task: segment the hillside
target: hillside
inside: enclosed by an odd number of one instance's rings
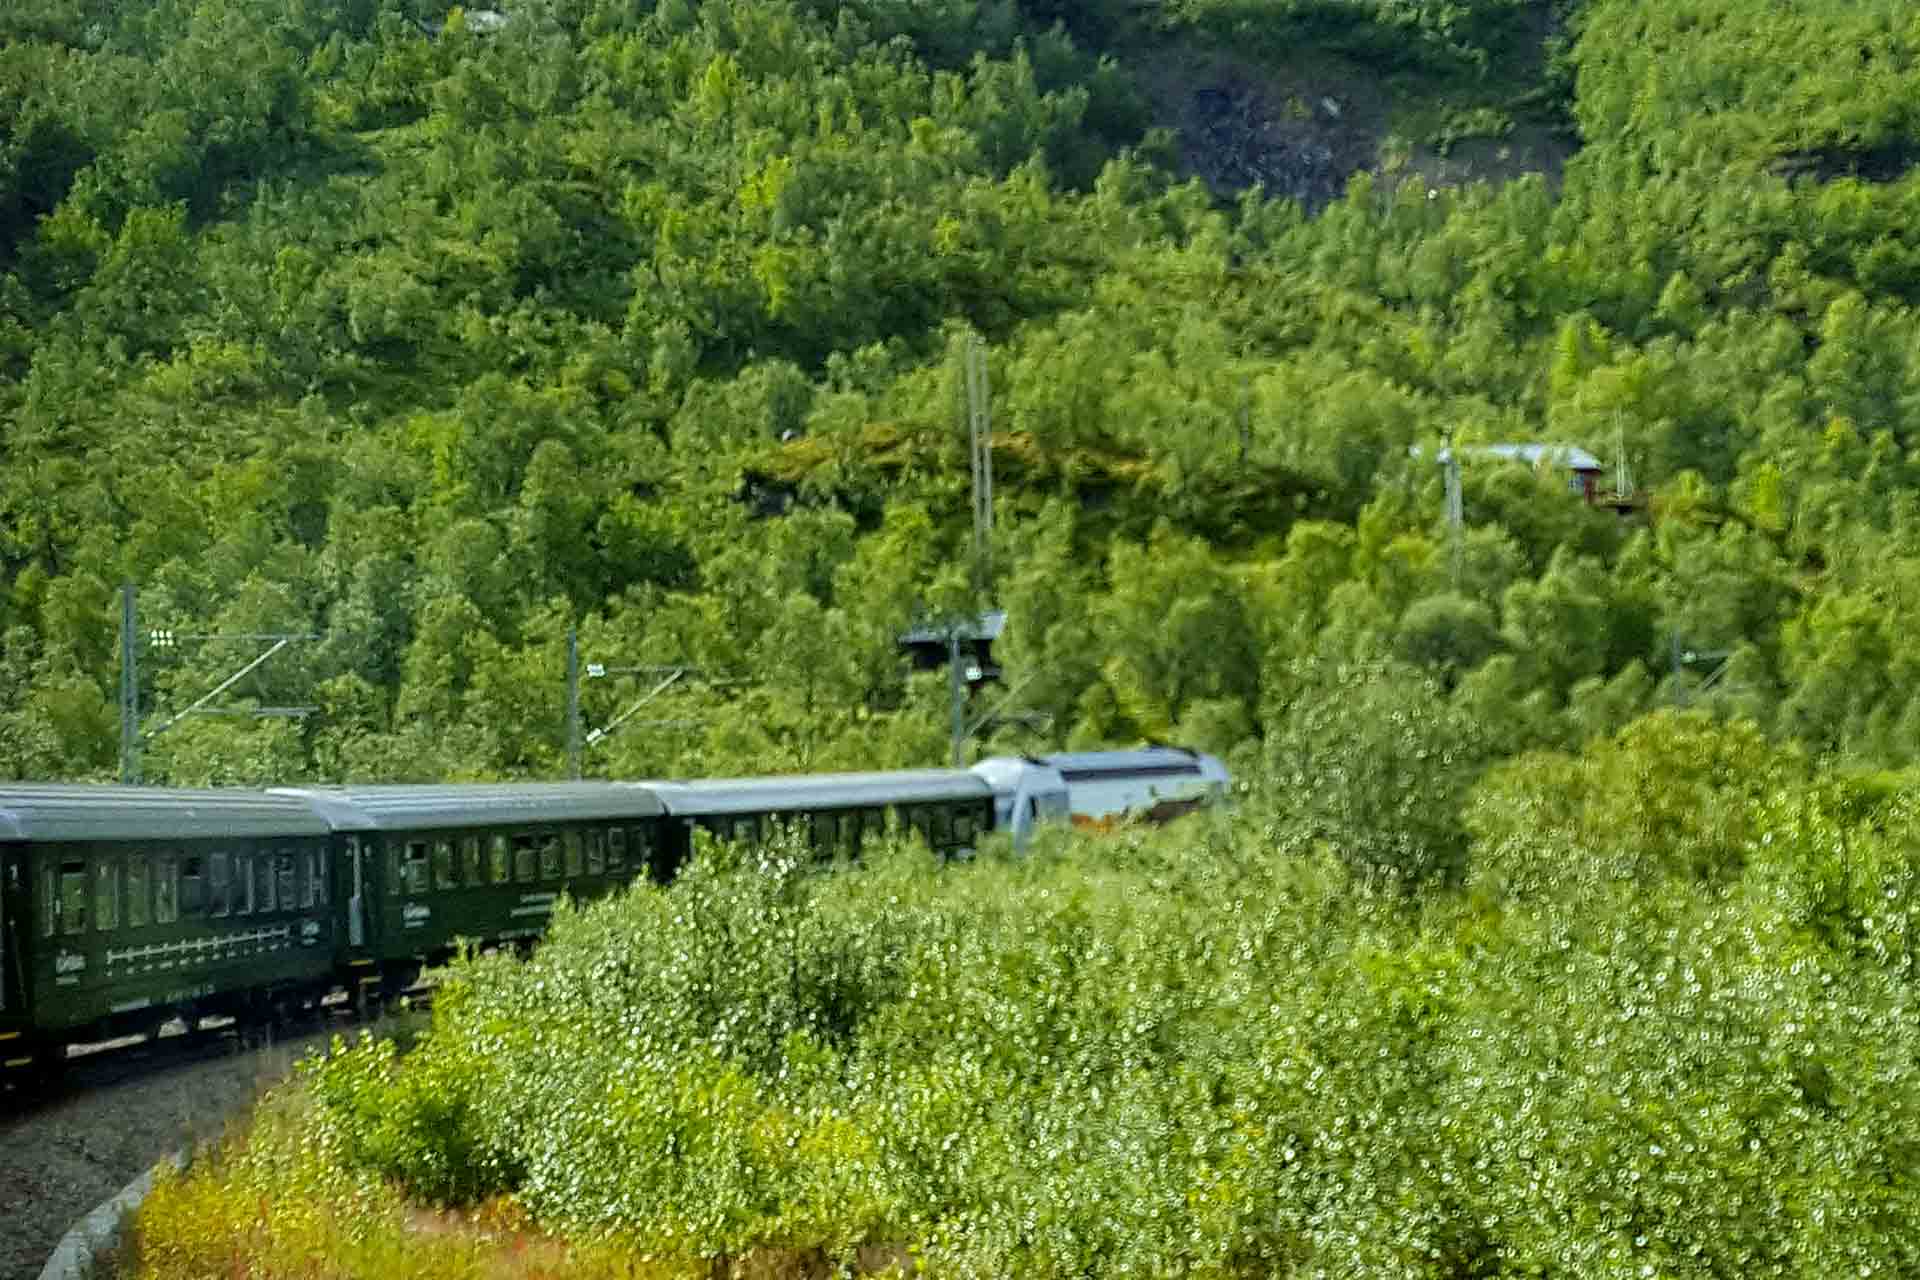
[[[1660,704],[1690,699],[1821,754],[1880,767],[1913,759],[1909,406],[1914,393],[1913,26],[1891,0],[1776,5],[1242,0],[1096,5],[537,0],[467,16],[416,1],[31,0],[0,15],[0,449],[0,771],[43,778],[116,773],[118,587],[136,583],[149,732],[259,651],[219,638],[155,646],[145,636],[309,635],[244,679],[220,709],[311,708],[303,717],[194,716],[145,744],[145,776],[178,782],[556,775],[564,766],[562,671],[568,627],[602,666],[694,665],[738,683],[686,683],[657,718],[594,745],[589,771],[627,775],[903,764],[942,758],[940,689],[907,677],[892,641],[912,617],[983,604],[970,557],[959,351],[984,339],[1004,457],[990,595],[1016,617],[1000,655],[1025,707],[1074,743],[1174,735],[1258,760],[1275,727],[1310,707],[1326,664],[1376,658],[1410,691],[1434,686],[1504,754],[1579,743]],[[1438,473],[1408,455],[1446,439],[1567,441],[1629,467],[1660,517],[1652,526],[1564,500],[1562,479],[1469,466],[1461,547],[1449,552]],[[587,725],[605,724],[645,688],[627,675],[587,683]]]
[[[522,0],[464,13],[419,0],[15,0],[0,20],[0,773],[78,779],[116,773],[119,585],[137,584],[145,775],[178,783],[560,776],[568,632],[578,629],[588,729],[645,711],[587,749],[589,774],[622,777],[904,766],[945,759],[940,674],[909,672],[895,640],[914,621],[1005,607],[996,655],[1021,717],[978,750],[1176,739],[1228,752],[1239,787],[1232,815],[938,866],[912,846],[825,873],[789,848],[703,847],[678,880],[558,917],[536,955],[463,961],[437,995],[432,1034],[402,1063],[377,1040],[334,1056],[147,1209],[131,1264],[140,1275],[840,1274],[911,1265],[938,1275],[1862,1276],[1914,1274],[1917,907],[1920,542],[1912,416],[1920,406],[1920,16],[1895,0],[1105,0]],[[991,556],[973,555],[962,369],[985,351],[999,471]],[[1597,476],[1503,461],[1480,446],[1535,442],[1594,454]],[[264,636],[297,636],[198,716],[154,732],[258,653]],[[1455,526],[1438,455],[1464,458]],[[698,670],[645,704],[663,669]]]

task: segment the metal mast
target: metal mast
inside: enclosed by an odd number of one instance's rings
[[[1460,469],[1458,450],[1450,443],[1447,448],[1444,472],[1445,476],[1445,499],[1452,581],[1455,588],[1459,586],[1462,565],[1463,505]]]
[[[280,706],[228,709],[208,705],[291,644],[320,639],[316,634],[282,633],[180,634],[169,628],[153,630],[146,639],[158,648],[170,649],[181,641],[265,643],[271,646],[227,676],[185,708],[147,732],[141,730],[139,702],[137,588],[131,583],[123,584],[120,635],[120,704],[121,726],[120,776],[122,784],[137,785],[142,782],[141,747],[144,741],[158,737],[192,715],[237,715],[255,718],[301,718],[318,709],[312,706]]]
[[[120,780],[123,785],[131,785],[138,781],[139,719],[137,661],[137,593],[134,584],[123,584],[120,644],[120,705],[121,727]]]
[[[948,632],[950,708],[951,712],[951,766],[957,770],[965,766],[965,744],[967,735],[965,725],[965,688],[960,663],[960,643],[959,624],[957,620],[950,625]]]
[[[964,366],[973,492],[973,512],[978,585],[985,591],[991,578],[991,535],[993,510],[989,386],[984,343],[977,335],[967,341]]]
[[[580,780],[582,776],[582,758],[580,696],[580,665],[577,627],[569,627],[566,639],[566,715],[568,775],[572,780]]]

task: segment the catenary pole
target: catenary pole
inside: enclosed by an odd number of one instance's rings
[[[960,663],[960,641],[959,624],[956,620],[949,626],[949,677],[952,721],[952,767],[963,768],[966,736],[965,719],[964,687]]]
[[[134,785],[140,781],[137,652],[137,591],[133,583],[125,583],[122,589],[120,697],[121,741],[120,780],[124,785]]]
[[[567,634],[566,669],[566,686],[567,748],[570,779],[579,780],[582,776],[581,718],[580,709],[580,671],[577,627],[570,627]]]

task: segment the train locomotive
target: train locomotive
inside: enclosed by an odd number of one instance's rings
[[[983,833],[1004,831],[1021,847],[1046,822],[1109,822],[1126,811],[1160,818],[1225,795],[1228,774],[1214,756],[1157,746],[1143,751],[991,758],[967,770],[923,770],[712,780],[191,790],[88,785],[0,784],[0,1081],[57,1070],[69,1044],[153,1032],[172,1019],[272,1020],[341,989],[359,999],[380,999],[403,989],[462,940],[483,945],[523,944],[541,935],[560,896],[592,900],[643,877],[665,884],[690,854],[696,828],[728,840],[757,840],[779,825],[800,829],[823,854],[857,852],[864,840],[910,829],[942,856],[962,855]]]

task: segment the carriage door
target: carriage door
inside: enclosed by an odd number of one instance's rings
[[[4,867],[0,869],[0,1013],[15,1013],[18,1007],[12,996],[13,976],[17,969],[18,954],[13,935],[12,916],[21,878],[21,861],[18,855],[9,855],[4,860]]]
[[[347,837],[350,894],[348,902],[348,940],[351,947],[360,948],[368,946],[368,901],[371,895],[370,876],[368,866],[368,843],[357,837]]]

